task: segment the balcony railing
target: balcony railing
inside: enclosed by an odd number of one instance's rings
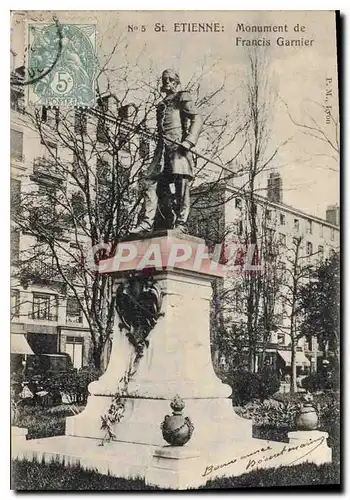
[[[56,314],[48,313],[45,311],[32,311],[28,313],[28,318],[34,320],[49,321],[53,321],[57,322],[58,320],[58,315]]]
[[[31,263],[27,267],[27,273],[31,275],[33,280],[36,282],[49,281],[60,281],[60,275],[56,266],[52,263],[47,263],[44,261],[42,261],[43,255],[38,255],[37,259]]]
[[[83,320],[82,316],[80,315],[68,315],[67,313],[66,321],[67,323],[82,324]]]
[[[47,177],[53,178],[59,181],[64,181],[64,176],[60,170],[58,169],[54,160],[43,157],[36,157],[33,162],[33,172],[35,176],[42,177],[42,176]]]

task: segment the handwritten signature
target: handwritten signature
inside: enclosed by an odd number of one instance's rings
[[[245,469],[248,470],[256,466],[297,450],[306,449],[306,453],[298,457],[287,465],[292,465],[293,463],[310,454],[320,446],[326,440],[325,435],[318,438],[295,446],[285,445],[283,447],[279,452],[269,454],[268,452],[273,450],[270,445],[255,450],[245,455],[240,456],[222,464],[206,466],[204,473],[201,475],[204,477],[216,471],[244,460],[249,459]],[[264,454],[261,458],[257,458],[263,453]]]

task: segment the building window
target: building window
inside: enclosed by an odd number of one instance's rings
[[[275,230],[271,228],[267,228],[266,231],[266,237],[267,241],[272,242],[275,236]]]
[[[135,117],[137,110],[135,106],[131,104],[127,105],[125,105],[120,107],[118,110],[118,116],[121,120],[130,121]]]
[[[308,256],[312,255],[313,251],[313,246],[311,242],[307,242],[306,245],[306,251]]]
[[[285,225],[285,216],[284,214],[280,214],[280,225]]]
[[[67,336],[65,347],[65,352],[70,356],[74,369],[78,369],[82,368],[83,360],[83,340],[81,337],[77,337]]]
[[[11,129],[10,141],[11,157],[16,159],[20,161],[23,161],[23,133],[16,130]]]
[[[82,323],[83,318],[82,317],[82,311],[79,302],[76,297],[68,297],[67,300],[67,305],[66,318],[68,323]]]
[[[279,244],[283,246],[286,246],[286,235],[281,233],[280,235],[279,233]]]
[[[50,206],[48,208],[47,206],[47,211],[51,213],[54,207],[52,207],[56,204],[57,200],[56,198],[58,193],[57,192],[58,189],[56,185],[39,183],[38,186],[37,191],[38,195],[43,196],[49,197]]]
[[[10,240],[11,246],[11,264],[15,266],[17,262],[18,263],[20,256],[20,234],[19,230],[11,229],[11,242]]]
[[[48,124],[50,127],[54,127],[58,125],[59,121],[59,108],[54,106],[55,107],[50,108],[43,106],[42,108],[41,121]]]
[[[14,317],[18,318],[20,315],[20,291],[18,290],[11,290],[11,318],[15,318]]]
[[[57,143],[47,140],[41,140],[41,144],[45,146],[44,155],[44,157],[50,160],[56,160],[58,157],[57,153],[58,149],[57,147]]]
[[[86,135],[87,133],[87,117],[86,113],[82,110],[76,110],[75,113],[74,126],[74,130],[76,134],[82,135]]]
[[[109,139],[108,136],[108,131],[106,123],[104,117],[99,117],[98,119],[96,135],[97,141],[104,144],[108,144]]]
[[[148,158],[150,153],[150,144],[149,139],[145,138],[146,137],[141,137],[140,139],[139,152],[139,156],[142,158]]]
[[[121,129],[118,135],[118,145],[119,149],[125,152],[130,153],[131,151],[130,136],[129,132]]]
[[[11,201],[10,199],[11,207],[11,216],[17,215],[19,212],[21,197],[21,181],[17,179],[11,178],[10,188],[11,190]]]
[[[330,237],[331,241],[334,241],[335,237],[335,232],[333,228],[331,228],[331,233]]]
[[[53,321],[57,321],[58,318],[57,313],[58,308],[57,297],[54,295],[49,294],[33,293],[33,305],[32,312],[29,316],[33,319]]]
[[[320,236],[323,237],[323,227],[322,223],[319,227],[320,229]]]
[[[275,235],[275,230],[269,228],[267,229],[266,230],[266,258],[270,259],[274,257],[277,249],[274,241]]]
[[[321,245],[319,245],[318,248],[318,253],[320,258],[323,259],[324,255],[324,247]]]
[[[272,214],[271,210],[266,210],[266,220],[270,221],[272,216]]]
[[[314,346],[313,337],[309,337],[311,338],[307,339],[305,343],[306,345],[307,350],[311,352],[314,350]]]
[[[100,113],[104,113],[108,112],[109,106],[109,96],[103,96],[105,97],[100,97],[97,102],[98,108]]]
[[[72,217],[77,220],[80,225],[85,227],[86,223],[85,219],[86,211],[86,205],[84,197],[82,193],[78,191],[79,192],[73,192],[71,196]]]
[[[238,220],[240,221],[237,221],[237,230],[238,236],[242,236],[243,234],[243,224],[242,220]]]
[[[79,162],[79,158],[76,152],[73,152],[72,171],[72,175],[74,179],[75,180],[80,183],[83,184],[85,180],[85,172],[84,163]]]
[[[294,219],[294,229],[297,231],[299,231],[299,226],[300,228],[299,223],[299,219]]]
[[[278,333],[277,337],[277,341],[278,345],[285,345],[285,334],[280,334]]]
[[[96,173],[99,183],[104,184],[108,183],[108,182],[110,178],[111,171],[110,166],[108,161],[102,158],[97,158],[96,171]]]
[[[25,113],[24,100],[24,94],[23,92],[16,89],[11,89],[10,95],[11,109],[12,109],[21,113]]]
[[[235,208],[237,209],[241,209],[242,207],[242,199],[240,198],[235,198]]]
[[[307,220],[306,223],[307,223],[307,227],[306,231],[308,234],[312,234],[312,222],[311,220]]]

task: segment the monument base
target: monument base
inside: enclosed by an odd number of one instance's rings
[[[152,272],[152,279],[145,287],[146,291],[151,289],[158,298],[152,305],[160,309],[156,322],[147,336],[142,355],[137,361],[135,346],[129,339],[130,332],[137,330],[127,327],[128,321],[117,322],[114,330],[110,360],[106,371],[99,380],[90,384],[87,406],[82,413],[66,419],[66,435],[44,439],[15,442],[13,457],[50,461],[57,460],[66,464],[79,464],[82,468],[96,470],[101,473],[123,478],[144,478],[146,485],[154,485],[164,489],[185,489],[202,487],[210,480],[223,476],[238,476],[256,469],[311,462],[321,464],[331,460],[331,451],[327,446],[327,434],[316,431],[291,433],[289,444],[252,438],[252,422],[235,414],[230,397],[231,388],[217,377],[212,366],[210,339],[210,302],[212,294],[211,282],[216,276],[209,259],[197,269],[196,260],[199,252],[203,251],[201,240],[183,235],[179,238],[170,232],[160,235],[151,235],[135,243],[141,260],[159,249],[161,262],[169,260],[175,248],[194,255],[192,261],[181,258],[171,267],[162,265]],[[165,446],[160,425],[175,406],[169,404],[177,398],[181,398],[183,415],[189,417],[194,427],[190,441],[183,447]],[[106,416],[117,393],[123,410],[122,418],[113,427],[114,441],[101,445],[106,432],[101,430],[101,418]],[[116,294],[121,286],[127,296],[135,292],[133,279],[137,279],[140,291],[145,284],[143,274],[129,278],[125,273],[137,269],[132,263],[122,272],[111,264],[108,272],[115,274]],[[134,320],[130,312],[129,324]],[[129,288],[124,288],[127,279]]]
[[[195,428],[190,444],[197,448],[208,447],[215,447],[227,441],[227,435],[231,438],[247,439],[252,438],[252,421],[239,416],[233,411],[231,399],[227,398],[192,398],[184,399],[185,409],[184,414],[189,416]],[[170,404],[171,400],[163,399],[126,397],[122,398],[124,406],[124,415],[120,422],[114,424],[113,431],[117,441],[141,444],[160,447],[165,445],[160,426],[166,414],[171,414]],[[105,436],[105,431],[101,430],[101,416],[106,414],[111,403],[113,396],[104,396],[90,395],[86,407],[82,413],[66,418],[66,435],[78,437],[101,439]]]
[[[160,447],[145,444],[114,441],[101,446],[101,440],[81,437],[61,436],[43,439],[23,441],[12,450],[13,458],[43,461],[47,463],[56,461],[69,465],[80,465],[83,469],[94,470],[102,474],[130,479],[143,478],[147,484],[165,489],[182,490],[204,486],[209,481],[222,476],[235,477],[258,469],[275,468],[281,466],[289,466],[309,462],[319,465],[331,461],[331,451],[327,444],[328,433],[317,431],[293,432],[289,444],[285,443],[258,439],[230,439],[215,448],[197,448],[190,443],[183,447],[164,446]]]

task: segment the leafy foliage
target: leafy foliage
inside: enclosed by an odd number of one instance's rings
[[[114,396],[108,409],[106,414],[101,416],[101,430],[107,431],[101,444],[103,446],[105,442],[108,442],[112,440],[116,437],[113,431],[113,427],[115,423],[119,423],[124,416],[125,410],[125,402],[119,393]]]
[[[227,374],[225,382],[232,388],[232,393],[231,397],[234,405],[244,405],[253,400],[259,400],[263,401],[276,392],[279,388],[279,379],[275,373],[268,372],[261,372],[260,374],[256,374],[242,370],[232,370]]]
[[[339,253],[333,253],[330,257],[324,261],[315,269],[311,275],[310,281],[302,287],[300,294],[301,309],[303,313],[303,320],[301,324],[301,330],[302,334],[308,337],[313,336],[317,338],[319,344],[324,351],[328,348],[339,356],[339,326],[340,316],[339,312],[340,266],[340,258]]]
[[[326,390],[337,390],[339,387],[339,374],[334,371],[327,373],[321,371],[307,377],[302,380],[302,385],[306,390],[310,392],[314,392]]]
[[[294,429],[296,415],[299,408],[299,404],[294,402],[287,401],[283,402],[269,399],[262,402],[256,401],[252,401],[242,407],[234,409],[237,414],[244,418],[251,419],[255,425],[279,428],[283,428]]]
[[[300,406],[303,397],[303,393],[295,394],[290,393],[286,394],[276,394],[274,398],[263,401],[253,401],[240,408],[235,408],[236,413],[245,418],[252,419],[254,424],[258,426],[268,426],[278,428],[287,428],[291,430],[295,428],[295,418]],[[318,413],[320,421],[320,429],[333,433],[334,429],[340,426],[340,402],[338,393],[329,392],[325,393],[315,394],[313,400],[313,405]]]
[[[88,385],[99,377],[100,372],[93,367],[87,367],[79,370],[74,369],[66,372],[53,374],[38,374],[25,378],[21,375],[11,378],[11,384],[13,388],[13,394],[16,401],[19,397],[19,392],[25,384],[34,395],[34,397],[30,402],[34,404],[40,401],[40,398],[35,397],[35,392],[44,391],[48,393],[48,405],[61,404],[63,393],[70,403],[85,404],[88,396]]]

